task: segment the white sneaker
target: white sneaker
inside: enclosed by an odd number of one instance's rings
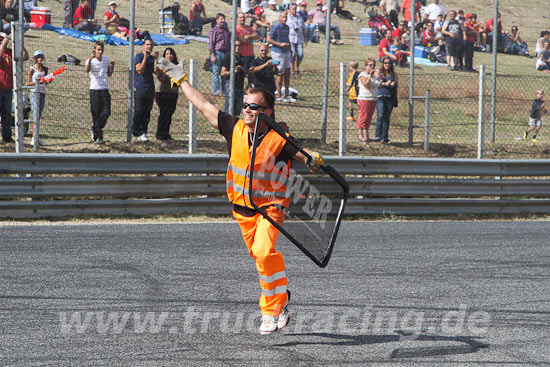
[[[286,98],[282,97],[277,97],[276,100],[278,102],[284,103],[286,102]]]
[[[273,316],[262,315],[262,322],[260,328],[260,334],[265,335],[270,334],[277,331],[278,329],[278,325],[277,318]]]
[[[91,140],[94,141],[95,141],[93,130],[92,128],[89,128],[89,131],[91,136]]]
[[[296,102],[296,99],[292,98],[294,97],[288,96],[286,97],[285,98],[286,102],[290,102],[291,103]]]
[[[34,145],[42,146],[46,146],[47,144],[42,141],[42,140],[38,138],[37,141],[36,141],[34,137],[31,140],[31,145],[36,146]],[[37,143],[39,144],[36,144]]]
[[[137,136],[137,141],[140,142],[148,142],[149,140],[147,136],[145,135],[147,134],[143,134],[138,137]]]
[[[278,329],[282,329],[286,327],[289,324],[290,320],[290,314],[288,310],[288,305],[290,301],[291,297],[291,295],[290,291],[286,291],[288,292],[288,296],[286,304],[283,308],[277,319],[277,325]]]

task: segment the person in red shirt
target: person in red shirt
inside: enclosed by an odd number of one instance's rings
[[[12,115],[11,117],[12,103],[13,74],[12,49],[8,48],[9,38],[5,33],[0,32],[0,115],[2,140],[6,143],[11,143],[15,141],[12,138]],[[23,47],[23,61],[29,60],[27,50]]]
[[[406,33],[405,28],[405,21],[400,21],[397,28],[392,31],[392,38],[397,38],[402,39],[403,34],[405,34]]]
[[[104,15],[104,25],[106,34],[112,34],[118,32],[118,28],[120,25],[120,15],[116,12],[117,6],[116,2],[112,1],[109,4],[109,9]]]
[[[484,28],[482,32],[481,38],[482,46],[486,47],[487,52],[490,52],[490,48],[485,45],[492,45],[493,34],[494,28],[494,18],[490,18],[486,23]],[[498,26],[498,33],[497,38],[499,43],[502,42],[500,35],[506,35],[508,32],[503,29],[501,21],[501,15],[499,11],[497,20]]]
[[[404,0],[402,4],[401,9],[403,15],[407,22],[411,22],[411,15],[410,11],[411,7],[411,0]],[[421,19],[420,10],[420,5],[418,1],[419,0],[414,0],[415,2],[415,22],[417,22]]]
[[[464,25],[466,34],[465,46],[464,50],[465,70],[472,72],[476,70],[473,67],[474,43],[478,34],[477,27],[477,16],[474,12],[473,14],[468,13],[466,16],[466,21]]]
[[[385,34],[385,36],[380,42],[378,46],[379,56],[380,61],[384,56],[388,56],[393,60],[391,61],[397,62],[397,60],[396,56],[390,53],[390,47],[392,44],[392,32],[388,29]]]
[[[253,41],[259,39],[259,34],[250,26],[245,24],[246,16],[243,12],[239,12],[237,18],[236,35],[237,39],[241,42],[240,53],[243,58],[243,67],[246,73],[248,71],[250,64],[254,59],[254,50]]]
[[[94,13],[93,9],[89,6],[89,0],[81,0],[81,4],[76,10],[74,15],[73,24],[74,29],[85,32],[92,33],[97,32],[100,28],[100,26],[94,18]]]

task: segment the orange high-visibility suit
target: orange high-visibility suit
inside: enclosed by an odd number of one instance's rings
[[[233,215],[239,224],[242,232],[243,238],[251,256],[255,260],[262,292],[259,303],[263,315],[278,316],[288,301],[286,270],[282,254],[274,249],[279,232],[272,224],[259,213],[255,212],[252,216],[243,214],[233,210]],[[282,224],[285,218],[285,213],[279,208],[288,208],[291,199],[286,198],[286,182],[290,169],[290,161],[276,164],[277,158],[285,146],[286,142],[276,131],[270,130],[263,137],[256,151],[253,180],[253,189],[252,196],[255,204],[259,207],[266,208],[268,215],[278,223]],[[230,157],[226,178],[227,194],[230,201],[235,205],[252,209],[249,196],[249,175],[251,152],[251,146],[249,138],[249,132],[243,120],[239,120],[234,126],[230,146]]]

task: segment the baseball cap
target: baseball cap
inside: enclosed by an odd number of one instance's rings
[[[114,5],[117,6],[116,2],[114,1],[110,1],[112,2],[109,2],[108,6]]]
[[[307,3],[304,1],[303,1],[298,4],[301,6],[307,6]]]
[[[317,2],[316,0],[316,5],[322,5],[323,4],[322,0],[318,0]]]
[[[268,5],[277,5],[277,4],[276,0],[269,0],[268,3]]]
[[[43,51],[39,50],[36,50],[33,55],[34,58],[35,56],[35,58],[39,56],[45,57],[44,56],[44,55]]]
[[[468,13],[464,16],[468,19],[472,17],[472,14],[470,13]]]
[[[264,11],[263,7],[257,7],[255,10],[255,15],[260,15],[264,13]]]
[[[2,32],[0,32],[0,37],[5,38],[9,36],[5,33],[3,32]]]

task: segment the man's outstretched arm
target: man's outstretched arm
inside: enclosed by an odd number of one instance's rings
[[[205,98],[204,95],[197,90],[186,80],[180,83],[181,89],[185,96],[204,116],[212,126],[218,129],[218,115],[219,109]]]

